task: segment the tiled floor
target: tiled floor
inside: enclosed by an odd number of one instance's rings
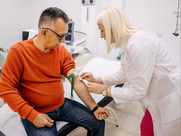
[[[143,116],[143,112],[141,106],[139,102],[131,102],[124,104],[122,104],[122,108],[120,109],[115,108],[114,105],[114,101],[107,106],[113,108],[116,113],[118,117],[119,122],[118,120],[119,127],[116,127],[115,122],[115,121],[108,119],[106,120],[105,135],[106,136],[140,136],[140,123]],[[83,128],[79,127],[70,134],[68,135],[71,136],[86,136],[86,130]],[[111,111],[112,118],[114,118],[114,117]]]

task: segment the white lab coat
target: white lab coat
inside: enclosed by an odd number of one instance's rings
[[[150,33],[140,30],[133,36],[129,38],[128,42],[124,45],[122,45],[123,49],[121,57],[121,66],[119,70],[115,73],[107,75],[101,77],[103,82],[105,86],[110,86],[126,82],[126,80],[129,84],[129,87],[115,88],[111,88],[111,93],[113,98],[116,103],[123,103],[129,101],[139,100],[145,109],[146,107],[150,112],[153,120],[154,130],[154,136],[181,136],[181,105],[180,100],[181,96],[180,89],[180,69],[179,58],[174,57],[172,52],[165,42],[156,36]]]

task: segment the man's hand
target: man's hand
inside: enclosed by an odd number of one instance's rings
[[[108,111],[104,108],[99,107],[94,113],[93,113],[95,117],[99,120],[103,120],[108,118],[110,115]]]
[[[33,121],[33,125],[34,123],[35,127],[39,128],[44,127],[48,126],[46,127],[52,127],[54,121],[47,115],[46,114],[38,113],[38,114],[34,120]]]

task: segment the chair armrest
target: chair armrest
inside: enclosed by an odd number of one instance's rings
[[[1,131],[0,132],[0,136],[5,136]]]
[[[114,98],[108,96],[106,97],[105,97],[101,100],[98,102],[98,106],[103,107],[104,107],[112,101],[113,99]],[[119,84],[114,87],[121,87],[125,84]]]
[[[74,125],[70,123],[69,123],[65,125],[60,129],[58,131],[58,136],[66,136],[71,132],[79,126],[75,125]]]
[[[105,97],[97,103],[99,105],[97,106],[104,107],[112,101],[114,99],[111,97],[107,96]]]
[[[70,123],[69,123],[64,126],[59,130],[58,131],[58,136],[66,136],[72,131],[78,127],[77,125],[74,125]],[[113,99],[113,98],[108,96],[106,97],[105,97],[102,99],[97,103],[99,105],[97,106],[104,107],[112,101]],[[114,87],[121,87],[125,84],[119,84]]]

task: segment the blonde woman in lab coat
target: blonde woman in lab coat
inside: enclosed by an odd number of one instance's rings
[[[141,136],[181,136],[181,115],[180,110],[181,106],[180,99],[181,98],[180,91],[180,69],[179,58],[174,57],[173,53],[166,43],[162,40],[156,36],[148,32],[144,31],[139,28],[134,27],[130,25],[125,15],[120,11],[117,8],[111,7],[105,9],[101,12],[97,18],[97,23],[100,30],[100,37],[106,39],[107,50],[108,54],[112,48],[121,48],[122,51],[121,58],[122,56],[120,69],[115,73],[110,74],[99,77],[95,77],[90,73],[86,72],[81,75],[81,78],[86,80],[89,82],[87,85],[89,91],[94,93],[101,94],[101,93],[105,96],[111,96],[116,103],[124,103],[130,101],[140,101],[143,106],[144,112],[145,110],[145,115],[140,126],[141,128]],[[129,87],[115,88],[110,86],[118,84],[122,84],[127,81],[129,83]]]

